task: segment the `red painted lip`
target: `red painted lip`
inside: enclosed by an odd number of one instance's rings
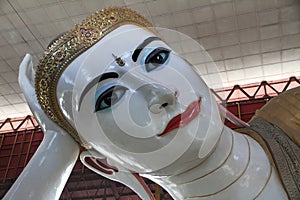
[[[157,135],[159,136],[163,136],[170,132],[171,131],[180,127],[182,127],[186,125],[196,117],[200,112],[201,97],[200,96],[199,100],[192,102],[186,109],[183,113],[179,114],[170,120],[164,131],[161,133]]]

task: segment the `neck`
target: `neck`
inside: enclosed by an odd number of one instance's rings
[[[271,197],[266,195],[270,187],[276,187],[279,192],[277,195],[284,196],[278,180],[275,175],[274,171],[265,153],[258,143],[248,136],[237,133],[226,127],[225,126],[220,139],[215,149],[206,160],[177,174],[161,178],[157,177],[153,180],[165,188],[174,199],[246,199],[253,199],[261,197]]]

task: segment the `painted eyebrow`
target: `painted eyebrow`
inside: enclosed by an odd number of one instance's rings
[[[100,75],[96,77],[89,83],[88,84],[84,89],[81,95],[80,96],[78,106],[78,112],[80,109],[83,98],[88,91],[96,84],[107,79],[112,78],[118,78],[119,76],[120,75],[115,72],[109,72],[101,74]]]
[[[161,40],[160,38],[156,37],[152,36],[154,37],[150,37],[146,39],[135,49],[133,54],[132,55],[132,59],[135,63],[136,62],[139,55],[143,48],[153,41],[157,40]]]

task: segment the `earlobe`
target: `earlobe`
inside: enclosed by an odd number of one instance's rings
[[[106,176],[111,175],[114,173],[117,173],[119,170],[115,167],[110,165],[106,162],[106,158],[99,154],[95,155],[95,153],[90,153],[89,151],[85,151],[80,154],[80,159],[81,161],[86,167],[99,174],[106,177]]]
[[[148,200],[155,200],[154,196],[153,195],[147,185],[144,181],[139,175],[119,166],[113,166],[109,163],[111,162],[106,162],[107,158],[97,152],[93,151],[83,151],[80,155],[80,159],[83,164],[90,169],[98,174],[107,178],[111,180],[119,182],[127,186],[137,193],[141,198],[141,199]]]

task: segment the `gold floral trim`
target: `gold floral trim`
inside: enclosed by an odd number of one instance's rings
[[[56,90],[58,81],[61,75],[68,66],[73,60],[95,44],[109,33],[124,24],[132,24],[143,27],[150,27],[151,25],[147,20],[136,12],[127,8],[119,7],[110,7],[95,13],[81,23],[62,36],[49,47],[44,53],[37,67],[37,71],[35,77],[35,84],[37,99],[42,108],[49,118],[66,131],[78,142],[84,147],[88,148],[87,144],[80,138],[74,127],[64,117],[57,101]]]

